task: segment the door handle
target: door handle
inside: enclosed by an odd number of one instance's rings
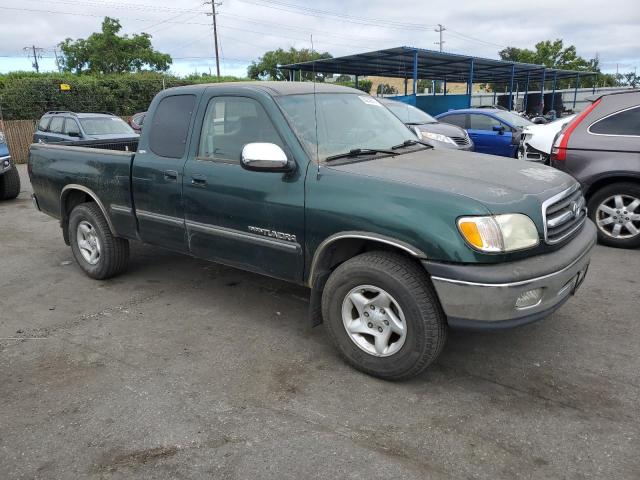
[[[178,172],[174,170],[167,170],[163,172],[164,179],[168,181],[176,181],[178,176]]]
[[[198,187],[205,187],[207,184],[206,178],[204,176],[200,175],[192,175],[191,182],[192,185]]]

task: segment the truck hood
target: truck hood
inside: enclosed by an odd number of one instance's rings
[[[540,211],[541,202],[577,183],[571,176],[553,168],[515,159],[490,155],[452,150],[434,149],[421,150],[396,156],[340,165],[329,165],[330,168],[354,174],[378,178],[383,180],[409,184],[423,188],[461,195],[482,203],[493,213],[508,213]]]

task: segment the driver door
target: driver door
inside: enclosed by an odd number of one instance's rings
[[[512,136],[511,129],[499,120],[488,115],[479,113],[474,113],[469,115],[469,127],[468,132],[475,145],[475,151],[482,153],[505,156],[510,156]]]

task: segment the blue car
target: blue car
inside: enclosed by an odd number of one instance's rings
[[[520,143],[522,128],[533,124],[529,120],[509,111],[497,109],[472,109],[451,110],[436,116],[439,121],[458,126],[465,129],[474,143],[476,152],[516,158]]]

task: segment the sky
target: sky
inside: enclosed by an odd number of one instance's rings
[[[533,48],[537,41],[560,38],[568,45],[575,45],[580,56],[587,58],[599,56],[602,70],[610,73],[640,70],[640,0],[538,0],[519,4],[490,0],[459,0],[455,2],[424,0],[398,3],[378,0],[326,0],[322,2],[299,0],[216,0],[222,75],[246,76],[247,65],[266,51],[281,47],[309,48],[312,35],[315,49],[337,56],[405,45],[438,50],[437,24],[443,25],[444,51],[493,58],[506,46]],[[54,47],[66,38],[85,38],[99,28],[104,15],[118,18],[123,26],[123,33],[150,33],[154,49],[171,54],[174,60],[171,71],[179,75],[215,71],[213,32],[211,24],[211,6],[196,0],[48,0],[0,0],[0,72],[32,69],[32,59],[27,58],[24,47],[39,47],[41,71],[55,71]]]

